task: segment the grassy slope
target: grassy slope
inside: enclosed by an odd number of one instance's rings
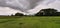
[[[57,17],[55,17],[51,16],[53,17],[49,17],[45,16],[47,17],[0,17],[0,28],[60,28],[60,17],[55,16]]]

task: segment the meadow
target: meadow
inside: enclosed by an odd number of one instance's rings
[[[27,17],[23,16],[22,17],[16,16],[0,16],[0,28],[60,28],[60,16],[38,16],[40,17],[36,16],[25,16]]]

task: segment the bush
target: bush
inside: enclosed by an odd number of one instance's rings
[[[23,14],[21,13],[16,13],[15,16],[23,16]]]

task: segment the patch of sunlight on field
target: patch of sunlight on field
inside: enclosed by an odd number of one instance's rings
[[[55,16],[57,17],[55,17],[51,16],[53,17],[47,16],[45,17],[41,16],[43,17],[39,17],[35,16],[37,17],[0,17],[0,28],[60,28],[60,17]]]

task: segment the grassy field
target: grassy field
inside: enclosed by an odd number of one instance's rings
[[[36,17],[38,16],[30,17],[6,17],[8,16],[4,17],[0,16],[0,28],[60,28],[60,16],[48,16]]]

